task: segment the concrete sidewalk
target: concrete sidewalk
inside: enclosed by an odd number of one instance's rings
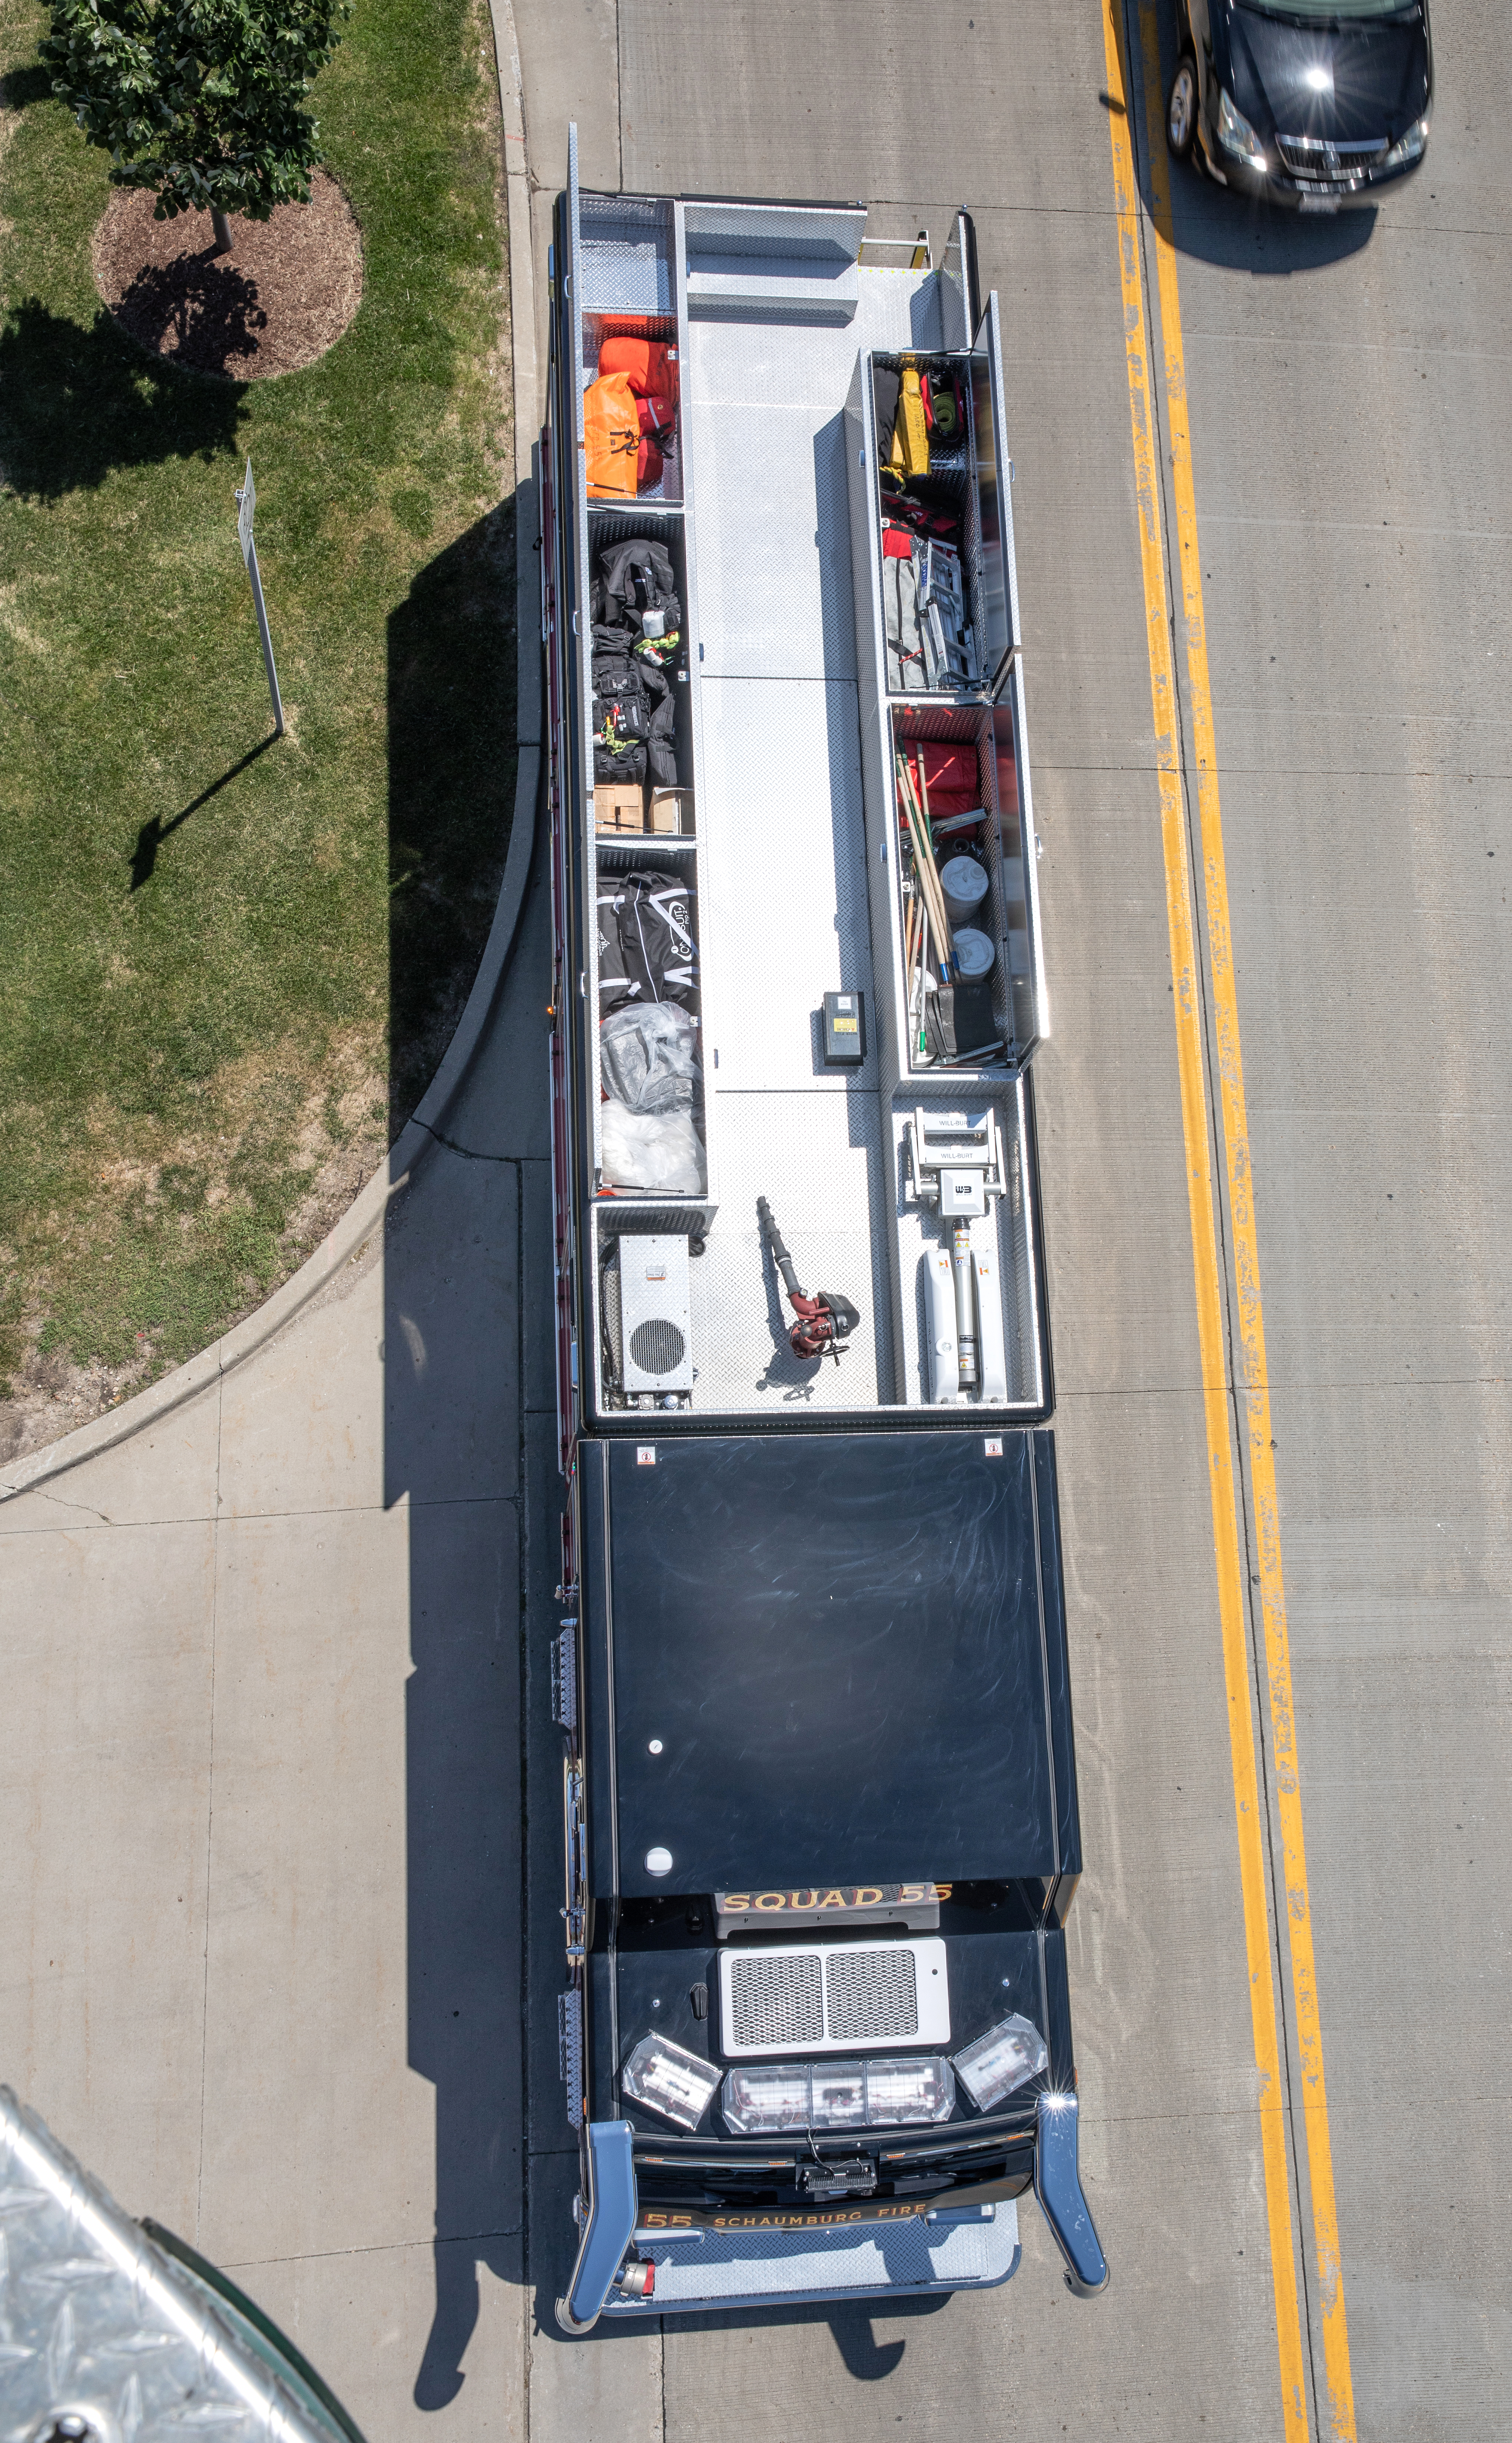
[[[499,920],[455,1044],[389,1166],[295,1283],[215,1349],[121,1412],[9,1472],[28,1487],[0,1500],[0,1614],[9,1628],[0,1774],[0,1852],[7,1861],[0,2072],[134,2213],[153,2213],[230,2270],[303,2347],[371,2437],[499,2438],[523,2428],[520,1653],[523,1448],[528,1409],[554,1402],[549,1374],[523,1360],[522,1279],[550,1277],[545,1035],[550,945],[544,854],[530,861],[540,731],[533,318],[518,73],[508,0],[495,0],[516,327],[521,795]]]
[[[522,1405],[550,1401],[550,1383],[522,1380],[520,1281],[548,1270],[549,1191],[543,1093],[548,937],[538,892],[452,1128],[335,1280],[258,1354],[135,1438],[0,1507],[0,1605],[9,1625],[2,1829],[9,1895],[0,2041],[5,2074],[132,2212],[151,2212],[230,2270],[309,2353],[373,2439],[423,2432],[466,2440],[512,2433],[521,2394],[520,1681]]]

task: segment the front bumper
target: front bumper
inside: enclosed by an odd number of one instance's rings
[[[1203,169],[1219,183],[1241,194],[1292,211],[1332,215],[1343,211],[1371,208],[1419,172],[1427,158],[1427,150],[1414,160],[1390,170],[1364,169],[1349,179],[1311,180],[1298,176],[1282,166],[1261,174],[1226,151],[1206,124],[1200,129],[1198,148]]]
[[[820,2302],[876,2300],[997,2287],[1016,2272],[1021,2254],[1016,2204],[1008,2202],[944,2209],[882,2221],[841,2210],[830,2220],[816,2213],[813,2229],[790,2226],[778,2231],[636,2230],[636,2255],[655,2265],[652,2295],[631,2296],[614,2290],[603,2304],[603,2315],[618,2318],[725,2308],[793,2305]]]
[[[570,2283],[556,2310],[559,2325],[575,2338],[589,2331],[601,2313],[618,2317],[911,2295],[995,2287],[1012,2277],[1021,2254],[1016,2206],[1012,2200],[915,2209],[866,2202],[752,2229],[753,2217],[672,2229],[642,2219],[635,2179],[632,2126],[623,2121],[588,2124],[584,2195],[579,2201],[580,2245]],[[1033,2186],[1064,2262],[1067,2286],[1077,2296],[1093,2297],[1107,2285],[1108,2269],[1081,2191],[1078,2164],[1078,2103],[1074,2093],[1039,2098]],[[621,2286],[628,2265],[636,2268],[636,2288]],[[648,2294],[644,2268],[655,2268]]]

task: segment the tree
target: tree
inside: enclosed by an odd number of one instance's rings
[[[218,252],[230,249],[230,213],[266,221],[280,202],[310,200],[309,172],[322,160],[317,121],[302,105],[313,79],[337,47],[336,20],[348,14],[349,0],[53,0],[51,30],[40,48],[56,94],[68,104],[87,139],[111,153],[110,182],[157,192],[156,219],[209,209]]]

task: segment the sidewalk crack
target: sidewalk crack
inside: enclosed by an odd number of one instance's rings
[[[422,1120],[417,1120],[415,1124],[425,1130],[438,1145],[464,1159],[476,1162],[508,1165],[520,1159],[514,1155],[484,1153],[461,1145]]]

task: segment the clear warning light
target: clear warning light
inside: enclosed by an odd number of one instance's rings
[[[719,2084],[720,2072],[707,2062],[659,2035],[644,2036],[634,2049],[620,2076],[622,2094],[687,2131],[695,2128]]]
[[[1023,2015],[1015,2013],[1004,2019],[952,2058],[956,2074],[978,2108],[985,2111],[1047,2067],[1048,2051],[1037,2029]]]
[[[789,2129],[905,2125],[948,2121],[954,2106],[955,2091],[950,2064],[933,2055],[864,2062],[752,2066],[727,2072],[721,2104],[723,2119],[737,2135],[756,2135]]]

